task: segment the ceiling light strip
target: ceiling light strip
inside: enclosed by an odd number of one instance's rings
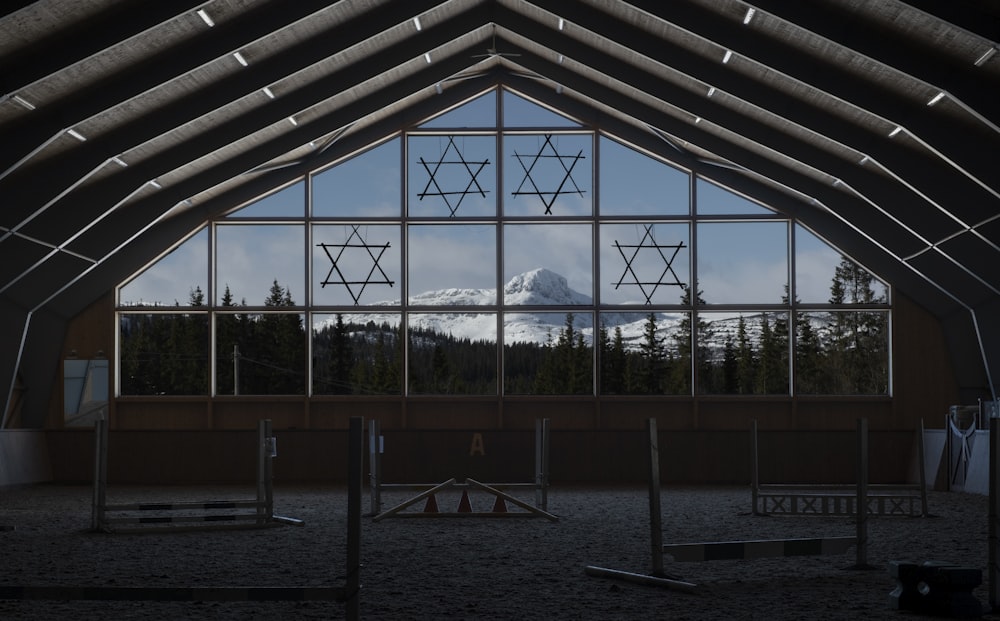
[[[974,62],[974,66],[979,67],[984,64],[997,53],[998,49],[996,46],[991,46]]]
[[[19,104],[23,107],[30,111],[35,110],[36,106],[19,95],[14,93],[11,97],[11,99]]]
[[[244,56],[238,51],[232,54],[235,59],[244,67],[248,67],[248,63]]]
[[[76,130],[72,128],[66,130],[66,133],[75,138],[80,142],[84,142],[88,139]]]
[[[215,22],[207,13],[204,8],[197,10],[196,14],[200,17],[205,24],[210,28],[215,26]]]
[[[756,12],[756,9],[752,7],[748,7],[744,17],[742,21],[743,25],[749,25],[754,16]]]

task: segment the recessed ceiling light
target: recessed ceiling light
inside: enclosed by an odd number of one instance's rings
[[[859,162],[860,165],[864,165],[870,160],[869,156],[865,155]]]
[[[562,31],[565,27],[565,21],[563,18],[559,18],[558,25],[558,30]]]
[[[753,7],[748,7],[747,11],[743,19],[743,24],[748,25],[751,21],[756,11]]]
[[[839,186],[842,182],[839,178],[835,178],[832,184],[835,187]]]
[[[19,95],[15,94],[11,98],[16,102],[25,108],[29,110],[35,110],[37,107]]]
[[[296,120],[294,116],[291,116],[287,118],[292,125],[296,126],[298,125],[298,121]]]
[[[982,65],[996,54],[998,50],[996,46],[992,46],[986,50],[973,64],[978,67]]]
[[[708,91],[707,94],[708,97],[712,97],[715,93],[716,92],[716,88],[714,86],[710,86]]]
[[[557,62],[557,64],[561,65],[563,63],[564,59],[564,55],[560,54],[558,57]]]
[[[88,139],[76,130],[71,128],[67,130],[67,133],[78,140],[82,142]]]
[[[697,124],[701,122],[701,117],[696,117],[694,122]]]
[[[240,52],[235,52],[234,51],[233,56],[242,66],[246,67],[248,66],[248,62],[247,61]]]
[[[123,160],[117,156],[116,156],[111,159],[111,161],[122,167],[126,167],[129,165]]]
[[[903,129],[901,126],[897,126],[890,132],[889,137],[894,137],[899,134],[902,130]]]
[[[269,87],[265,86],[262,90],[264,94],[268,96],[271,100],[275,98],[275,96]]]
[[[939,102],[945,97],[945,93],[943,91],[938,93],[926,103],[928,106],[932,106]]]
[[[422,26],[420,20],[418,16],[415,16],[412,21],[415,27],[418,32],[422,30]]]
[[[439,81],[438,83],[435,84],[435,89],[437,94],[440,95],[442,94],[443,90],[441,85]]]
[[[157,189],[162,189],[162,185],[159,183],[157,179],[153,179],[149,181],[150,185]]]
[[[722,60],[723,64],[727,64],[731,59],[733,54],[731,50],[726,50],[725,54]]]
[[[204,9],[198,9],[197,14],[203,21],[206,25],[210,27],[214,27],[215,23],[214,22]]]
[[[424,54],[424,58],[427,63],[430,64],[431,64],[432,61],[429,52],[428,52]]]

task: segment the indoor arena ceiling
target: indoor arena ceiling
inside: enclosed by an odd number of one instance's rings
[[[499,84],[787,212],[860,261],[944,322],[963,394],[994,394],[1000,360],[1000,0],[633,0],[629,2],[590,0],[295,0],[45,0],[8,1],[0,15],[0,313],[3,347],[0,386],[6,387],[51,374],[67,321],[209,218]]]

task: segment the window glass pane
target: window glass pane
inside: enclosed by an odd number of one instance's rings
[[[120,354],[120,391],[122,395],[204,395],[208,394],[209,357],[208,314],[122,314],[119,318]]]
[[[696,211],[702,215],[720,215],[773,214],[775,213],[771,210],[699,177],[696,181]]]
[[[303,314],[269,313],[238,314],[216,313],[216,392],[221,395],[300,395],[305,393],[306,347]]]
[[[689,282],[690,267],[689,258],[689,228],[687,224],[619,223],[602,225],[600,229],[600,287],[602,304],[680,304]]]
[[[401,166],[400,139],[394,139],[337,165],[312,177],[312,212],[314,217],[398,217],[401,213]]]
[[[497,279],[496,262],[496,225],[413,225],[408,228],[408,279],[409,303],[414,305],[497,305],[496,283]]]
[[[314,314],[312,327],[313,393],[318,395],[341,394],[370,395],[388,394],[397,395],[401,394],[403,349],[400,334],[400,316],[396,314],[369,314],[339,313],[335,314]]]
[[[409,394],[495,395],[497,391],[497,332],[496,315],[491,313],[436,314],[417,313],[409,315]]]
[[[408,212],[411,217],[471,217],[492,216],[496,215],[496,138],[492,136],[441,135],[437,136],[412,136],[408,138],[408,161],[409,169]]]
[[[760,395],[783,395],[789,393],[789,330],[787,313],[768,312],[764,313],[700,313],[699,318],[707,325],[703,337],[703,348],[698,349],[705,358],[699,369],[699,392],[705,394]]]
[[[491,91],[473,100],[424,123],[420,128],[496,128],[496,90]]]
[[[816,311],[800,313],[796,322],[796,391],[800,394],[889,395],[888,330],[888,313],[883,311],[842,311],[824,312]]]
[[[723,303],[781,303],[787,296],[786,287],[788,280],[787,224],[783,222],[703,223],[698,223],[697,254],[698,286],[706,302],[710,304]]]
[[[853,261],[843,255],[803,227],[798,225],[795,227],[796,271],[796,296],[799,302],[814,303],[861,304],[888,302],[888,289],[886,285]]]
[[[579,127],[578,123],[519,96],[505,90],[503,95],[504,127]]]
[[[691,394],[690,313],[602,313],[598,338],[600,345],[600,394],[663,394],[682,395]]]
[[[325,225],[313,225],[313,304],[321,306],[347,305],[398,304],[400,299],[399,284],[401,271],[400,240],[400,227],[396,225]]]
[[[206,299],[208,267],[208,233],[206,227],[182,243],[165,256],[150,266],[119,290],[119,306],[146,305],[157,306],[178,305],[188,305],[201,306],[207,303]]]
[[[690,176],[685,173],[605,137],[600,138],[600,214],[605,215],[688,215],[690,211]]]
[[[504,318],[504,390],[506,394],[593,394],[593,319],[590,313],[549,313],[505,313]]]
[[[504,305],[584,305],[592,303],[593,280],[592,273],[592,230],[590,224],[537,224],[533,225],[506,225],[504,231]]]
[[[593,159],[591,134],[532,134],[528,135],[505,135],[504,140],[504,213],[509,216],[575,216],[591,214],[593,209],[592,173]]]
[[[225,305],[228,295],[233,303],[243,303],[253,306],[263,306],[275,282],[288,291],[300,305],[305,303],[303,253],[305,241],[303,225],[273,225],[253,224],[249,225],[217,225],[216,230],[216,304]]]
[[[274,217],[303,218],[305,211],[305,181],[301,181],[253,202],[229,215],[230,218],[251,218]]]

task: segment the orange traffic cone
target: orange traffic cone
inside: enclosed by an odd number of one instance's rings
[[[507,508],[504,499],[500,496],[496,496],[495,502],[492,511],[494,513],[507,513]]]
[[[438,507],[436,501],[435,495],[431,494],[427,499],[423,512],[426,513],[438,513]]]
[[[472,509],[471,504],[467,490],[463,490],[463,492],[458,508],[458,512],[463,513],[461,512],[471,513]]]

